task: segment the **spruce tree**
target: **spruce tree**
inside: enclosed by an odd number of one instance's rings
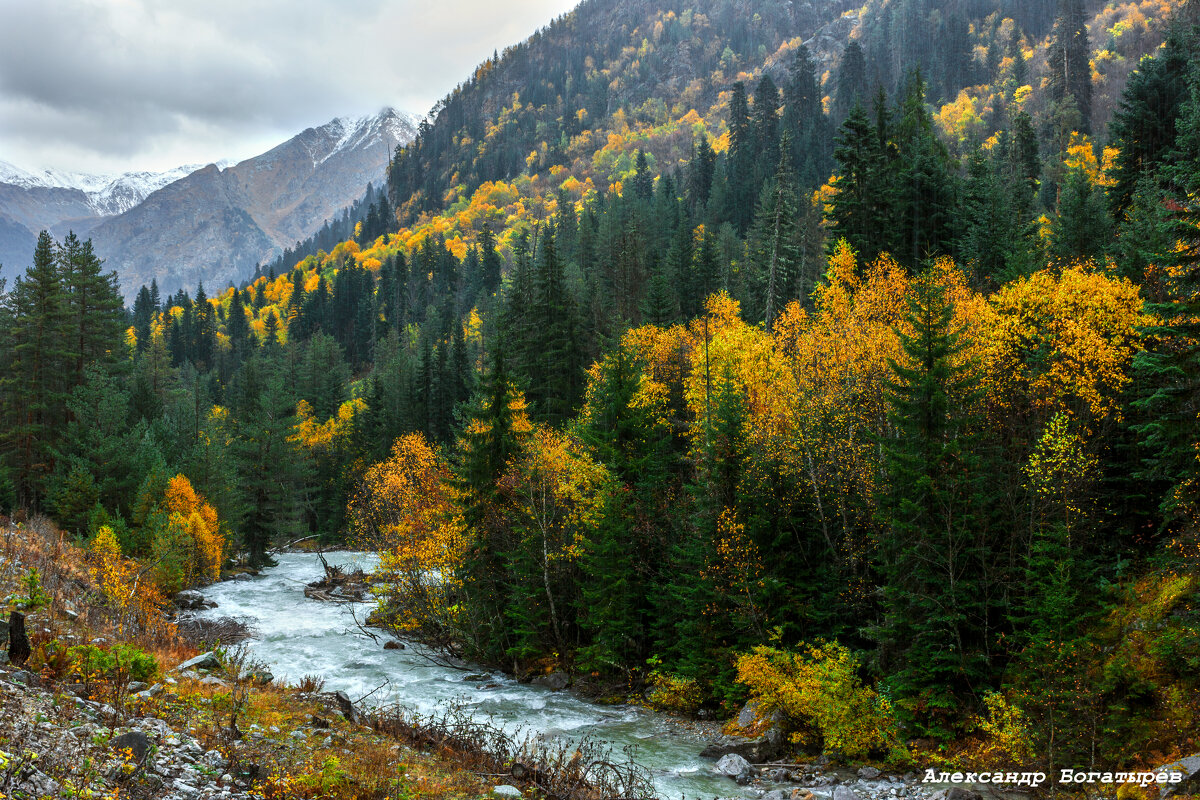
[[[1080,115],[1080,131],[1090,134],[1092,110],[1091,54],[1086,23],[1087,19],[1083,0],[1060,0],[1057,18],[1055,22],[1047,55],[1051,100],[1060,104],[1072,100]]]
[[[892,434],[882,442],[888,487],[880,502],[880,521],[887,530],[878,552],[878,567],[883,579],[883,617],[875,635],[880,644],[880,659],[904,716],[921,731],[941,737],[950,735],[952,721],[988,674],[985,607],[978,582],[989,559],[981,544],[984,519],[979,465],[971,415],[978,396],[977,378],[962,357],[965,343],[953,323],[954,308],[939,285],[927,274],[918,280],[906,321],[912,332],[898,331],[905,359],[890,364],[895,377],[888,389]]]
[[[790,138],[785,135],[780,157],[773,179],[764,186],[755,222],[747,246],[747,260],[750,273],[750,289],[753,301],[751,308],[762,309],[762,317],[768,331],[772,330],[776,318],[786,304],[797,297],[796,281],[800,268],[801,257],[797,233],[798,207],[790,161]]]
[[[67,304],[70,323],[70,345],[75,360],[73,383],[77,386],[84,384],[84,370],[87,365],[95,363],[115,364],[124,361],[123,344],[124,312],[115,272],[102,273],[102,261],[95,254],[90,239],[81,243],[73,233],[68,233],[59,252],[68,297]]]
[[[1165,526],[1194,531],[1196,519],[1200,518],[1200,464],[1195,456],[1200,445],[1200,252],[1200,170],[1194,156],[1200,146],[1200,68],[1193,68],[1188,102],[1184,105],[1175,147],[1176,163],[1166,171],[1171,187],[1172,214],[1167,224],[1169,251],[1157,255],[1156,262],[1172,265],[1159,288],[1162,300],[1149,308],[1159,321],[1147,329],[1146,347],[1135,356],[1134,365],[1140,396],[1133,402],[1141,420],[1134,426],[1141,439],[1145,455],[1139,478],[1167,487],[1160,506]]]
[[[2,376],[5,395],[17,401],[5,410],[8,460],[12,466],[18,504],[38,508],[44,499],[44,480],[54,470],[53,447],[55,436],[65,421],[67,399],[75,361],[70,339],[70,307],[61,263],[56,255],[53,240],[45,230],[38,237],[32,264],[16,282],[9,298],[9,330],[5,332],[9,351],[6,374]]]

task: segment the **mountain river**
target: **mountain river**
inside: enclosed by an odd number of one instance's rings
[[[659,793],[666,798],[709,798],[743,793],[731,780],[713,773],[711,760],[699,758],[706,740],[663,715],[635,706],[598,706],[565,691],[558,692],[517,682],[505,674],[478,669],[462,670],[436,664],[409,643],[404,650],[383,650],[383,640],[373,641],[358,630],[353,614],[362,620],[371,606],[364,604],[348,605],[310,600],[302,594],[306,583],[322,578],[323,569],[317,555],[290,553],[278,556],[278,565],[249,580],[223,582],[207,588],[203,593],[219,606],[199,613],[202,617],[241,617],[253,627],[256,636],[249,642],[253,658],[268,665],[277,680],[295,684],[305,675],[322,675],[327,691],[345,691],[354,701],[370,693],[367,703],[398,703],[423,713],[434,712],[440,705],[457,701],[507,727],[553,736],[589,736],[611,744],[615,753],[633,745],[635,760],[651,771]],[[375,559],[368,554],[336,553],[325,556],[330,562],[370,569]],[[468,675],[489,674],[487,681],[465,680]]]

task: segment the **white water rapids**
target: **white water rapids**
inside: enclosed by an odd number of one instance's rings
[[[434,664],[409,643],[404,650],[384,650],[382,645],[359,632],[352,616],[352,608],[362,620],[371,607],[367,604],[346,605],[310,600],[302,594],[306,583],[322,578],[324,570],[316,554],[285,554],[278,557],[279,565],[250,580],[222,582],[202,592],[219,607],[199,613],[206,618],[233,617],[245,619],[256,632],[249,644],[253,658],[268,665],[277,680],[295,684],[305,675],[321,675],[327,691],[345,691],[354,701],[374,691],[367,703],[398,703],[426,714],[437,710],[440,705],[456,701],[510,729],[520,728],[550,736],[589,736],[612,744],[615,754],[632,745],[636,762],[651,770],[657,790],[665,798],[707,798],[740,794],[734,782],[713,772],[711,761],[698,757],[705,742],[659,714],[634,706],[597,706],[566,692],[557,692],[520,683],[497,671],[485,682],[463,680],[467,675],[488,672],[480,669],[465,671]],[[326,556],[330,562],[371,569],[373,557],[361,554],[338,553]]]

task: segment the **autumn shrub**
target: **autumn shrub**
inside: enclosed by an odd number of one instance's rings
[[[653,668],[648,677],[649,688],[646,694],[648,704],[657,710],[682,714],[694,714],[700,707],[704,699],[701,687],[695,679],[661,671],[657,667],[661,662],[656,658],[652,658],[649,663]]]
[[[901,743],[891,702],[871,687],[863,684],[858,675],[860,663],[850,650],[836,641],[802,645],[796,652],[760,645],[737,659],[737,680],[747,687],[763,713],[783,711],[793,743],[804,745],[820,745],[850,758],[881,754],[895,762],[904,761],[907,755]]]
[[[986,714],[978,720],[979,731],[985,735],[985,741],[979,751],[981,765],[1002,765],[1008,767],[1026,766],[1034,755],[1035,748],[1032,732],[1023,709],[1010,698],[998,692],[988,692],[983,697]]]
[[[131,681],[148,682],[158,674],[160,669],[157,659],[151,654],[131,645],[117,644],[107,649],[92,645],[80,645],[69,648],[68,652],[74,669],[88,682],[100,679],[115,680],[123,677]]]
[[[161,589],[136,562],[124,556],[115,533],[110,526],[101,526],[88,546],[91,577],[99,593],[100,606],[108,612],[118,633],[137,633],[144,643],[164,636],[174,638],[175,628],[163,614],[166,602]]]

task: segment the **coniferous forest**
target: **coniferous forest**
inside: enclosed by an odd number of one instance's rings
[[[785,710],[795,746],[908,764],[921,747],[973,762],[1036,766],[1129,765],[1200,749],[1200,17],[1192,3],[1073,0],[868,0],[849,41],[818,35],[812,4],[718,0],[591,0],[484,64],[432,110],[414,143],[395,152],[386,186],[240,287],[199,286],[167,296],[146,285],[129,309],[88,242],[42,236],[23,276],[0,290],[0,513],[45,513],[72,535],[148,561],[167,590],[215,579],[227,558],[268,565],[272,548],[307,536],[381,552],[379,621],[466,659],[520,673],[562,668],[599,685],[644,689],[651,704],[673,711],[729,713],[751,696]]]

